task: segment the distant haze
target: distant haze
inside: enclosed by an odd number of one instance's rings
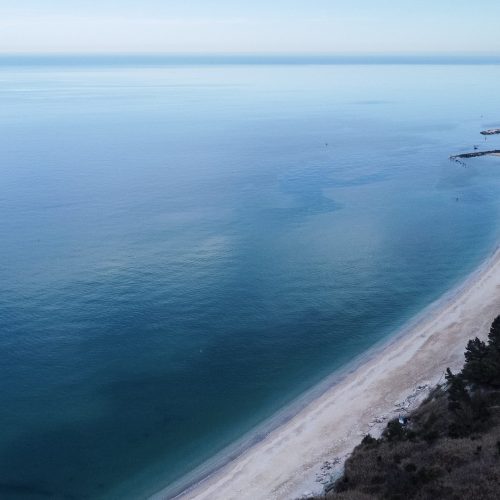
[[[352,0],[348,1],[330,0],[176,0],[72,0],[20,0],[16,2],[0,0],[0,53],[7,53],[199,53],[203,52],[234,53],[399,53],[500,53],[500,38],[498,34],[500,7],[498,0]]]

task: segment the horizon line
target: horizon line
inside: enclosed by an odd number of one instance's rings
[[[427,53],[423,52],[397,53],[261,53],[212,52],[97,52],[18,52],[0,53],[0,64],[18,65],[23,64],[31,65],[52,63],[79,64],[94,63],[101,64],[105,63],[164,64],[168,63],[187,64],[281,64],[368,64],[372,63],[403,64],[500,64],[500,53],[470,52]]]

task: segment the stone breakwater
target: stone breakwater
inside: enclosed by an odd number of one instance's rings
[[[464,153],[450,156],[450,160],[454,160],[460,163],[460,159],[472,158],[477,157],[485,156],[489,155],[500,156],[500,150],[496,150],[478,151],[478,146],[474,146],[475,151],[473,152]],[[494,129],[483,130],[479,133],[484,136],[495,135],[500,134],[500,128],[496,128]]]
[[[500,155],[500,151],[498,148],[497,150],[479,151],[472,152],[449,156],[451,160],[455,160],[463,158],[470,158],[483,156],[490,155]]]

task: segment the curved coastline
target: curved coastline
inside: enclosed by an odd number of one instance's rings
[[[241,438],[177,482],[150,496],[152,500],[175,498],[183,499],[244,498],[293,498],[322,489],[317,477],[324,462],[335,458],[338,468],[367,431],[377,435],[390,414],[401,410],[400,401],[410,398],[414,403],[418,401],[415,389],[430,387],[438,382],[446,366],[456,369],[463,363],[463,345],[468,338],[485,335],[492,319],[500,310],[500,247],[498,247],[466,278],[414,316],[403,326],[348,363]],[[418,389],[418,395],[422,398],[427,391]]]

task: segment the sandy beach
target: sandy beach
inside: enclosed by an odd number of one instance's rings
[[[393,418],[417,405],[427,394],[430,388],[442,379],[447,365],[457,370],[463,362],[464,347],[467,340],[476,336],[485,337],[493,319],[500,311],[500,249],[495,253],[461,285],[432,305],[409,326],[384,345],[376,348],[361,363],[286,422],[272,431],[264,438],[204,480],[177,497],[185,499],[291,499],[321,491],[323,482],[339,472],[346,457],[366,433],[379,434],[388,419]],[[158,492],[153,499],[167,498],[167,492]]]

